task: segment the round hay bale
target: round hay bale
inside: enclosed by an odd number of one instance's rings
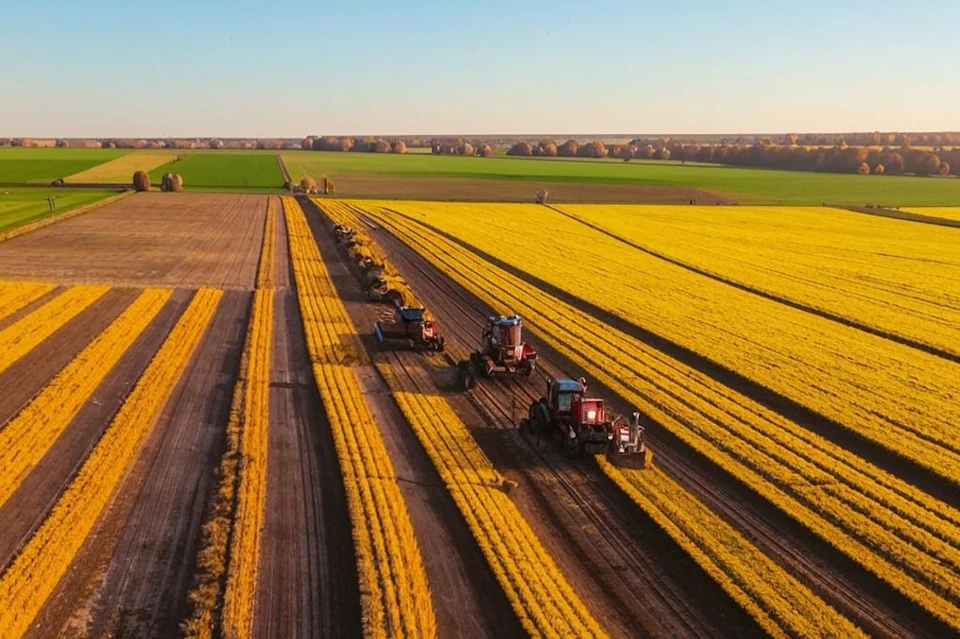
[[[132,181],[133,187],[136,191],[149,191],[151,187],[149,173],[139,170],[134,173]]]
[[[316,180],[308,176],[303,176],[300,181],[300,186],[302,190],[306,193],[316,190],[317,186]]]
[[[874,174],[881,175],[885,173],[885,168],[883,164],[877,164],[875,168],[874,169]]]
[[[870,173],[870,167],[866,162],[862,162],[857,168],[856,173],[862,175],[866,175]]]
[[[179,174],[172,174],[169,186],[169,191],[174,192],[183,192],[183,177]]]

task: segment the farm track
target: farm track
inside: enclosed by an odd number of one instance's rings
[[[753,540],[768,554],[872,634],[891,637],[924,636],[943,632],[943,627],[916,610],[913,605],[903,605],[902,597],[793,523],[772,510],[754,495],[688,452],[677,442],[657,433],[654,444],[657,462],[713,509]],[[434,269],[413,251],[388,233],[379,233],[377,238],[394,263],[438,315],[443,330],[469,334],[479,334],[481,318],[485,317],[488,310],[468,293]],[[531,394],[520,390],[520,385],[507,384],[522,414]],[[549,361],[563,363],[566,370],[578,370],[563,358],[549,353]],[[453,313],[458,304],[470,308],[472,299],[472,311]],[[542,355],[550,351],[537,343]],[[614,395],[601,389],[601,393],[610,398]],[[503,419],[511,418],[504,409]],[[505,405],[507,400],[501,399],[498,404]]]
[[[322,405],[311,371],[289,258],[285,216],[279,211],[277,222],[278,241],[274,275],[276,290],[271,376],[267,490],[253,636],[260,638],[351,638],[360,634],[360,605],[352,538],[343,485],[333,441],[325,422]]]
[[[526,637],[508,602],[461,515],[433,465],[397,406],[387,386],[372,366],[357,370],[361,390],[375,418],[387,448],[423,554],[430,585],[440,637]],[[320,218],[320,213],[306,205],[309,223],[338,292],[368,351],[376,351],[376,345],[369,328],[379,316],[378,307],[368,302],[357,280],[331,238],[330,230]]]

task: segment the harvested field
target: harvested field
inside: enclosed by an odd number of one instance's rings
[[[267,202],[263,196],[185,194],[181,193],[141,193],[97,210],[0,244],[0,276],[9,278],[38,279],[60,282],[93,282],[132,286],[154,285],[180,287],[214,286],[224,288],[253,288]]]
[[[960,520],[946,467],[925,467],[921,439],[940,457],[955,452],[921,398],[950,392],[954,382],[955,261],[943,229],[828,209],[496,205],[322,200],[229,195],[142,193],[0,244],[0,382],[9,388],[0,401],[0,616],[4,637],[203,639],[222,637],[618,637],[945,637],[957,632]],[[549,439],[517,431],[517,423],[551,378],[583,375],[612,411],[643,411],[654,467],[635,471],[561,453]],[[333,222],[354,226],[393,287],[404,287],[430,310],[446,340],[444,352],[407,352],[404,343],[378,344],[370,325],[393,318],[389,305],[370,301],[355,257],[334,238]],[[457,372],[494,312],[519,312],[539,358],[530,378],[484,378],[468,392]],[[884,413],[896,421],[902,450],[896,456],[864,415]],[[869,358],[896,358],[900,381]],[[750,352],[749,369],[730,353]],[[830,336],[850,347],[842,359]],[[913,397],[891,386],[911,382]]]
[[[158,167],[167,164],[176,160],[178,153],[170,151],[135,151],[69,176],[65,178],[67,183],[86,184],[98,183],[129,184],[135,171],[140,170],[149,172]]]

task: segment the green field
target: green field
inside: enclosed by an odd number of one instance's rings
[[[25,187],[21,188],[0,188],[0,232],[25,224],[30,223],[53,214],[59,214],[112,195],[116,195],[117,191],[79,189],[75,188],[68,189],[34,188]],[[56,212],[49,211],[48,198],[52,194],[56,199]]]
[[[960,205],[960,179],[836,174],[727,167],[709,165],[666,163],[651,161],[628,163],[608,160],[548,159],[499,157],[489,158],[425,155],[419,154],[408,155],[295,151],[285,151],[282,155],[294,181],[305,175],[316,177],[325,174],[336,180],[338,175],[384,176],[410,179],[423,178],[466,178],[496,180],[520,180],[540,182],[548,186],[550,182],[597,184],[631,184],[670,187],[691,187],[725,194],[744,204],[842,204],[863,205],[870,203],[893,206],[924,205]]]
[[[281,189],[284,182],[275,153],[269,152],[228,152],[224,151],[194,152],[187,151],[188,155],[182,160],[161,166],[150,172],[151,183],[159,185],[164,173],[170,172],[182,174],[185,189],[217,190],[226,189]]]
[[[0,148],[0,184],[42,183],[47,184],[58,178],[63,178],[129,153],[129,150],[121,149],[19,148]]]

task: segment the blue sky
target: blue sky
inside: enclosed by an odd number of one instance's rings
[[[338,2],[226,3],[93,1],[85,3],[5,0],[0,8],[0,136],[300,136],[305,134],[542,133],[681,133],[960,129],[959,39],[960,2],[741,0],[724,2],[568,1],[538,2]]]

